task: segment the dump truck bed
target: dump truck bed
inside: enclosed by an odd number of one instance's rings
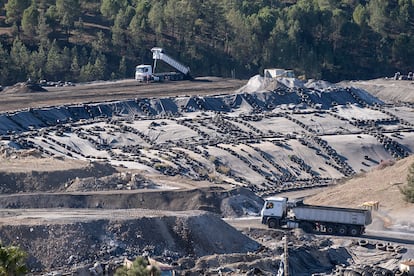
[[[346,208],[334,207],[323,206],[307,205],[302,205],[292,208],[293,216],[298,220],[329,222],[334,223],[356,225],[369,225],[372,221],[371,213],[369,210],[361,209]]]

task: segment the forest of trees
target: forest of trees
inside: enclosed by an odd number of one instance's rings
[[[30,78],[35,79],[82,81],[132,78],[134,65],[151,62],[151,48],[155,46],[164,47],[168,53],[190,66],[193,75],[211,75],[228,77],[235,73],[236,78],[246,78],[262,72],[263,68],[273,67],[294,69],[297,75],[333,81],[345,79],[364,79],[390,75],[397,71],[404,73],[414,70],[414,0],[199,0],[55,0],[0,0],[0,84],[7,85]]]

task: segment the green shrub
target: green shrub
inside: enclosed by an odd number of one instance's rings
[[[406,201],[409,202],[414,203],[414,163],[410,166],[409,171],[409,172],[407,176],[407,186],[400,188],[401,193],[404,195]]]
[[[155,267],[151,266],[149,266],[149,262],[145,258],[141,257],[137,257],[135,261],[133,262],[131,267],[129,269],[125,266],[123,266],[117,269],[115,273],[115,276],[156,276],[161,275],[160,271]]]
[[[27,253],[22,250],[16,246],[3,246],[0,242],[0,276],[17,275],[23,275],[27,272],[26,263]]]

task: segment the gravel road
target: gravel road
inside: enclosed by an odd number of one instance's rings
[[[247,82],[244,80],[212,78],[204,78],[187,81],[156,83],[139,83],[134,80],[130,79],[108,82],[98,82],[65,87],[46,87],[47,92],[29,92],[23,93],[16,89],[16,93],[12,91],[13,87],[7,88],[0,94],[0,112],[19,110],[27,108],[43,107],[70,104],[94,102],[100,102],[151,97],[170,97],[182,95],[200,95],[223,94],[232,93]]]

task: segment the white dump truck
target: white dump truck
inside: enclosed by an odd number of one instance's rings
[[[284,197],[273,197],[265,200],[264,206],[261,211],[261,215],[262,223],[267,225],[271,228],[301,228],[307,233],[317,232],[336,235],[342,235],[359,236],[365,232],[365,227],[372,223],[371,211],[366,209],[343,208],[335,207],[310,205],[304,204],[302,200],[290,201]]]
[[[154,65],[143,64],[136,66],[135,75],[135,79],[140,82],[153,81],[160,81],[169,80],[173,81],[187,79],[191,79],[190,72],[190,68],[182,64],[166,54],[165,54],[163,48],[155,47],[151,49],[153,55]],[[158,73],[155,72],[158,60],[161,60],[168,64],[172,67],[178,71]]]

